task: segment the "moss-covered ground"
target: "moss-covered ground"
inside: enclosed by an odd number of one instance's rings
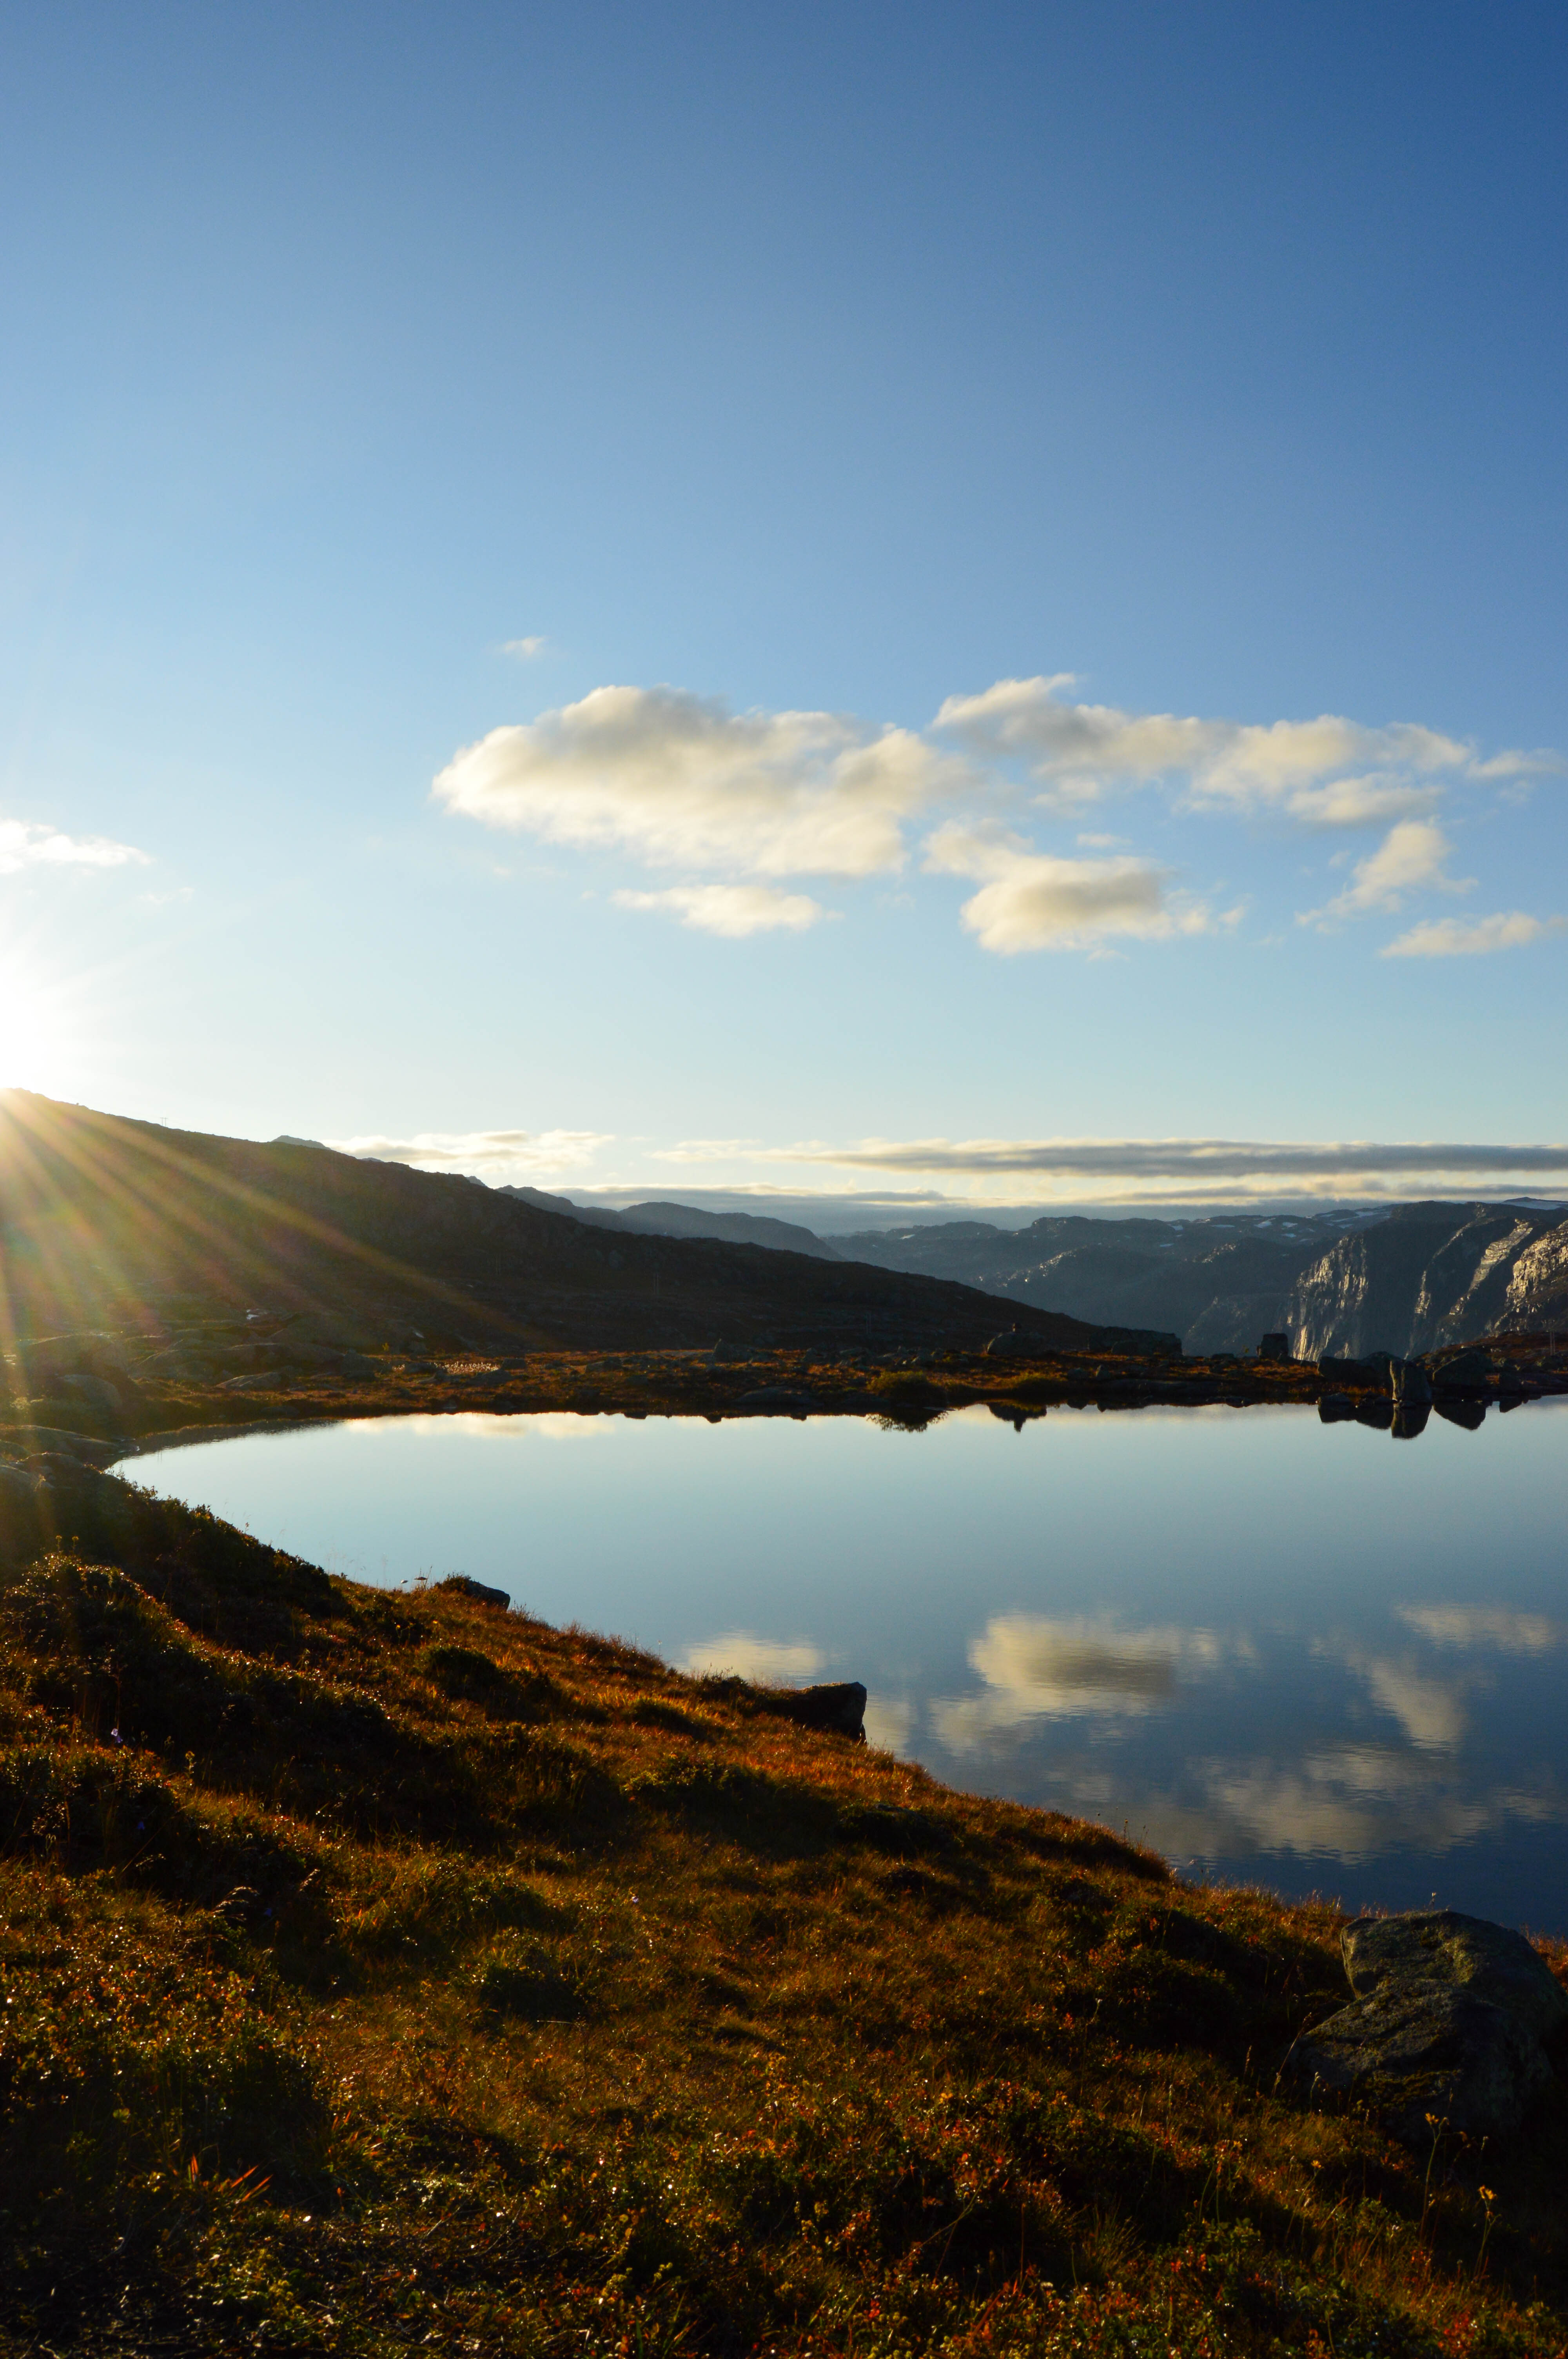
[[[1508,2152],[1401,2149],[1362,2114],[1314,2110],[1276,2082],[1286,2045],[1343,1999],[1335,1911],[1175,1882],[1160,1861],[1089,1825],[952,1792],[890,1756],[793,1725],[740,1683],[692,1682],[628,1647],[496,1610],[448,1587],[391,1595],[326,1576],[202,1515],[85,1478],[69,1553],[14,1550],[0,1578],[0,2350],[19,2354],[1546,2354],[1568,2346],[1568,2109],[1558,2102]]]

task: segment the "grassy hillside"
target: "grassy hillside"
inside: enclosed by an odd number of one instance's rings
[[[1514,2354],[1560,2351],[1568,2336],[1562,2106],[1509,2154],[1405,2153],[1359,2114],[1314,2112],[1274,2086],[1287,2041],[1342,2000],[1333,1910],[1180,1885],[1150,1855],[1084,1823],[952,1793],[888,1756],[794,1725],[739,1682],[690,1682],[630,1648],[498,1611],[449,1587],[395,1596],[329,1577],[222,1524],[59,1462],[51,1469],[63,1548],[31,1560],[16,1496],[0,1505],[0,2350],[14,2353],[1083,2353]]]
[[[977,1347],[1015,1314],[964,1286],[749,1245],[596,1230],[474,1182],[281,1141],[266,1145],[164,1129],[12,1091],[0,1094],[0,1351],[16,1332],[38,1333],[239,1314],[256,1307],[278,1313],[329,1311],[343,1333],[368,1347],[405,1342],[411,1331],[452,1348],[638,1348],[738,1343]],[[1022,1312],[1016,1321],[1065,1349],[1095,1348],[1098,1331],[1044,1312]]]

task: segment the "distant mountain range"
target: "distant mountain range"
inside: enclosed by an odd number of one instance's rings
[[[1224,1214],[1186,1221],[1045,1217],[1017,1232],[971,1221],[838,1236],[839,1252],[884,1267],[951,1277],[1017,1301],[1085,1319],[1174,1329],[1189,1353],[1254,1350],[1262,1332],[1285,1332],[1298,1358],[1386,1350],[1406,1356],[1495,1331],[1568,1327],[1568,1224],[1562,1207],[1431,1202],[1302,1215]]]
[[[802,1345],[859,1353],[980,1345],[1009,1326],[1064,1351],[1161,1350],[1179,1336],[1188,1352],[1253,1351],[1263,1332],[1285,1331],[1300,1358],[1387,1350],[1405,1356],[1504,1329],[1568,1331],[1568,1222],[1563,1206],[1437,1202],[1300,1215],[1221,1214],[1191,1221],[1047,1216],[1016,1231],[968,1220],[838,1235],[830,1245],[792,1222],[649,1201],[619,1213],[285,1139],[264,1145],[126,1121],[15,1090],[0,1095],[0,1319],[15,1334],[237,1315],[251,1308],[329,1314],[349,1343],[498,1348]]]
[[[586,1224],[640,1233],[762,1245],[828,1260],[859,1259],[864,1256],[844,1254],[807,1227],[768,1216],[715,1212],[676,1202],[655,1201],[636,1203],[619,1211],[579,1205],[568,1199],[524,1186],[508,1186],[496,1190],[542,1210],[569,1216]]]
[[[795,1223],[666,1203],[639,1204],[619,1213],[521,1189],[510,1191],[595,1225],[638,1227],[669,1234],[736,1238],[952,1281],[1084,1322],[1176,1332],[1188,1353],[1254,1351],[1263,1332],[1286,1332],[1299,1358],[1386,1350],[1405,1356],[1503,1329],[1568,1329],[1568,1223],[1561,1204],[1433,1202],[1300,1214],[1221,1213],[1186,1220],[1047,1215],[1018,1230],[970,1219],[836,1234],[831,1245]]]

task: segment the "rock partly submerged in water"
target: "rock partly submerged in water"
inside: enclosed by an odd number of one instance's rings
[[[1359,1919],[1346,1927],[1341,1940],[1354,2002],[1297,2040],[1285,2060],[1284,2075],[1321,2091],[1358,2098],[1384,2115],[1395,2135],[1414,2147],[1428,2145],[1441,2125],[1476,2136],[1509,2136],[1553,2082],[1550,2044],[1568,2028],[1568,1998],[1540,1953],[1517,1931],[1453,1911],[1418,1911],[1384,1919]]]

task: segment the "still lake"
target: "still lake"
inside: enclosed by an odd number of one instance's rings
[[[857,1677],[869,1687],[868,1735],[957,1785],[1093,1817],[1153,1844],[1185,1871],[1395,1908],[1430,1901],[1568,1935],[1568,1399],[1528,1405],[1469,1434],[1435,1418],[1415,1443],[1292,1408],[1054,1411],[1016,1431],[979,1408],[909,1434],[854,1418],[730,1419],[458,1414],[353,1422],[166,1450],[124,1462],[131,1479],[199,1505],[334,1571],[391,1586],[460,1570],[507,1590],[521,1609],[637,1641],[679,1667],[786,1680]]]

